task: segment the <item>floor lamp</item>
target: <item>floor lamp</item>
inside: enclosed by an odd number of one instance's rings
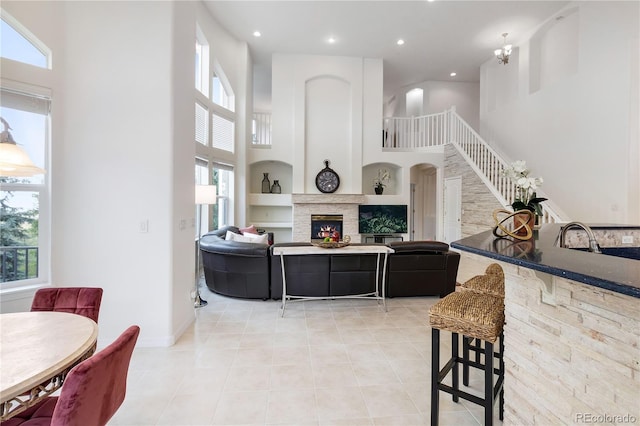
[[[195,192],[195,202],[198,208],[197,235],[196,265],[195,292],[195,297],[194,307],[199,308],[207,305],[208,302],[204,300],[200,297],[199,289],[200,267],[200,256],[201,258],[200,249],[201,228],[202,218],[202,205],[207,205],[216,204],[217,198],[217,194],[216,196],[217,189],[215,185],[196,185]]]

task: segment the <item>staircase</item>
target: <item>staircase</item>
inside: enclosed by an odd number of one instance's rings
[[[397,117],[385,118],[383,122],[383,150],[388,151],[402,151],[419,150],[430,147],[448,144],[452,144],[500,203],[506,206],[513,202],[516,194],[515,185],[500,172],[509,165],[456,113],[455,107],[444,112],[420,117]],[[551,208],[548,201],[541,204],[543,214],[538,223],[566,222],[568,218],[563,218]],[[543,191],[538,191],[538,196],[544,197]]]

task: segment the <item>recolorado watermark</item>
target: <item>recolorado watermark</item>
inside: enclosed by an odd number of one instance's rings
[[[637,423],[638,419],[636,416],[629,414],[613,414],[605,413],[601,414],[589,413],[576,413],[575,418],[576,423],[582,423],[586,424],[595,423],[612,423],[616,424],[625,423]]]

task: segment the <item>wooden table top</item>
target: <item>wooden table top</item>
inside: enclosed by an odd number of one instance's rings
[[[23,312],[0,314],[0,403],[29,391],[36,386],[54,376],[78,360],[91,349],[96,342],[98,333],[98,326],[93,320],[80,315],[58,312]]]

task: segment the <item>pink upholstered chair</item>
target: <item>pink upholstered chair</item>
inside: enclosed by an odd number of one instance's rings
[[[131,326],[117,339],[113,343],[75,367],[68,374],[60,393],[59,397],[49,397],[24,412],[1,423],[2,426],[105,426],[124,401],[126,390],[127,374],[132,353],[140,331],[139,326]]]
[[[77,287],[52,287],[50,288],[42,288],[36,291],[31,307],[31,311],[51,311],[75,313],[89,318],[97,323],[99,314],[103,289],[101,288]]]

